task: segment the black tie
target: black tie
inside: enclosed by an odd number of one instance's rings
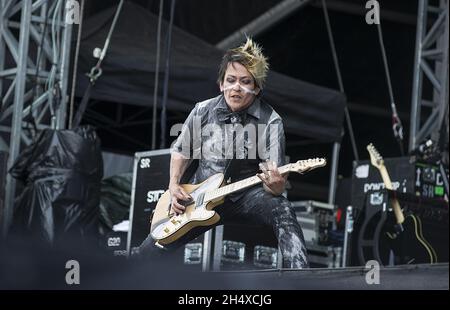
[[[236,124],[234,123],[239,123],[243,124],[245,122],[246,118],[247,111],[246,110],[235,112],[233,112],[226,108],[217,108],[217,114],[218,120],[222,122]]]

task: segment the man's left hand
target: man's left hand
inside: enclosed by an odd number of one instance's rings
[[[279,173],[278,168],[275,162],[271,161],[265,161],[267,162],[260,163],[259,166],[263,173],[256,175],[263,181],[266,190],[276,196],[280,195],[284,192],[285,188],[286,181],[286,177],[284,177]]]

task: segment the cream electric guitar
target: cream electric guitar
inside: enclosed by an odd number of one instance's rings
[[[213,225],[219,221],[220,217],[213,209],[215,207],[223,203],[225,196],[238,191],[258,184],[262,182],[258,176],[253,176],[231,184],[224,185],[224,175],[220,173],[211,176],[200,184],[185,184],[181,185],[186,192],[192,197],[192,200],[185,202],[179,202],[186,207],[184,214],[176,215],[170,213],[171,200],[169,191],[166,191],[160,198],[154,211],[151,223],[151,235],[158,245],[167,245],[177,240],[186,234],[194,228],[200,226],[209,226]],[[280,174],[284,175],[291,172],[303,173],[326,165],[326,160],[322,158],[302,160],[295,163],[288,164],[278,168]]]

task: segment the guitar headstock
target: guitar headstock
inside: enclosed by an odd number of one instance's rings
[[[315,169],[326,165],[326,159],[324,158],[313,158],[315,159],[300,160],[293,164],[292,165],[290,170],[299,173],[301,173]]]
[[[367,144],[367,149],[369,153],[371,162],[372,165],[379,169],[384,165],[384,161],[382,157],[375,147],[374,147],[372,143],[371,142],[368,146]]]

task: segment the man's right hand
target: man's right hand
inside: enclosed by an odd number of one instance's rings
[[[192,199],[192,197],[184,191],[184,189],[178,184],[170,184],[169,187],[169,191],[171,195],[171,213],[181,214],[185,211],[185,207],[178,202],[180,200],[188,201],[188,200]]]

